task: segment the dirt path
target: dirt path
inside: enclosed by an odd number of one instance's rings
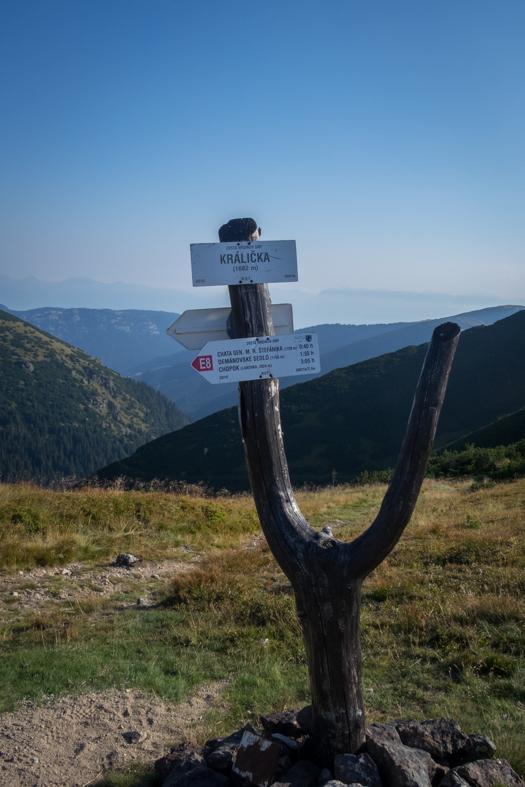
[[[168,705],[139,691],[132,690],[95,693],[43,702],[40,706],[33,702],[25,702],[13,713],[0,715],[0,787],[84,787],[95,782],[106,773],[113,771],[134,760],[145,762],[152,761],[168,752],[170,744],[185,738],[210,708],[219,703],[227,681],[202,687],[190,698],[178,705]]]
[[[15,711],[0,715],[0,787],[86,787],[97,782],[105,774],[118,769],[131,761],[151,762],[168,751],[171,744],[189,737],[209,709],[220,702],[226,681],[202,687],[191,697],[178,705],[167,704],[159,699],[133,689],[45,699],[40,705],[32,701],[22,702]],[[116,608],[154,604],[159,590],[176,574],[191,569],[201,557],[186,555],[187,560],[173,559],[157,562],[138,562],[130,568],[117,567],[114,563],[92,568],[77,562],[64,567],[38,568],[0,576],[0,624],[23,620],[28,616],[58,608],[94,594],[111,600],[114,594],[126,592],[130,601],[115,601]]]

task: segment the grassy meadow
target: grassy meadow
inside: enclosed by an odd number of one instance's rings
[[[0,485],[0,569],[3,582],[0,597],[0,711],[12,709],[21,699],[105,689],[137,687],[176,702],[201,683],[229,679],[222,704],[209,713],[189,737],[200,739],[227,732],[265,712],[309,703],[308,675],[292,590],[264,542],[250,495],[207,497],[188,487],[188,494],[91,489],[57,492],[26,485]],[[525,600],[525,481],[521,480],[482,487],[467,480],[426,480],[414,516],[397,548],[364,583],[362,610],[363,678],[368,722],[447,715],[455,718],[465,731],[489,734],[516,771],[525,778]],[[338,539],[351,540],[372,521],[386,488],[383,484],[297,492],[298,505],[317,530],[330,523]],[[73,564],[110,571],[110,562],[120,552],[130,552],[146,561],[176,560],[185,566],[168,579],[125,577],[106,594],[79,570],[72,579],[54,571],[55,567]],[[38,610],[19,603],[27,589],[46,591]],[[145,609],[136,606],[137,597],[149,596],[155,603]],[[70,598],[62,598],[66,584]]]

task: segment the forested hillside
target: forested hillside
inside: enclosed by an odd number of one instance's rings
[[[0,479],[21,478],[43,479],[65,475],[84,476],[104,464],[125,456],[147,441],[186,425],[190,421],[171,401],[148,386],[122,377],[85,353],[39,330],[8,313],[0,311]]]
[[[282,392],[281,401],[284,441],[293,483],[328,484],[335,469],[339,481],[348,481],[366,470],[380,470],[394,465],[402,441],[416,386],[427,348],[426,344],[410,347],[331,372],[313,381],[298,384]],[[440,448],[524,406],[525,398],[525,310],[489,326],[472,328],[461,335],[438,428],[436,447]],[[242,489],[248,486],[236,407],[203,419],[172,435],[167,435],[139,449],[134,455],[99,472],[100,477],[109,478],[124,474],[141,479],[155,477],[205,482],[217,488]]]
[[[499,418],[495,421],[480,429],[469,433],[455,442],[447,446],[448,450],[458,451],[463,450],[466,446],[471,445],[482,448],[492,448],[500,446],[505,446],[515,442],[525,440],[525,407],[506,416]]]
[[[130,309],[126,310],[42,307],[25,311],[16,311],[9,309],[7,311],[37,327],[101,360],[105,364],[121,374],[126,374],[131,367],[167,353],[175,353],[180,346],[165,333],[167,329],[179,315],[176,313]]]

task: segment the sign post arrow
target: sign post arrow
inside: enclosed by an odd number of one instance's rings
[[[228,320],[231,313],[231,307],[194,310],[187,310],[167,329],[167,333],[186,348],[190,350],[199,350],[207,343],[211,341],[219,341],[231,339],[228,329]],[[272,304],[271,308],[274,327],[276,335],[294,334],[292,304]]]
[[[239,381],[257,380],[316,373],[320,371],[318,342],[316,334],[291,334],[293,335],[268,336],[208,342],[196,358],[192,361],[191,366],[212,384],[228,383]]]

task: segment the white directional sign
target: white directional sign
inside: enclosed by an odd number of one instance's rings
[[[208,342],[226,340],[230,338],[228,331],[228,320],[231,314],[231,308],[214,308],[210,309],[187,310],[167,329],[167,333],[186,348],[192,350],[199,350]],[[293,334],[293,313],[291,304],[272,304],[271,309],[275,335]]]
[[[294,241],[246,241],[239,242],[203,244],[190,244],[193,286],[226,285],[277,282],[298,282],[296,245]]]
[[[320,372],[320,363],[317,336],[313,334],[292,334],[292,335],[261,337],[207,343],[190,365],[212,384],[262,379],[273,377],[290,376]]]

